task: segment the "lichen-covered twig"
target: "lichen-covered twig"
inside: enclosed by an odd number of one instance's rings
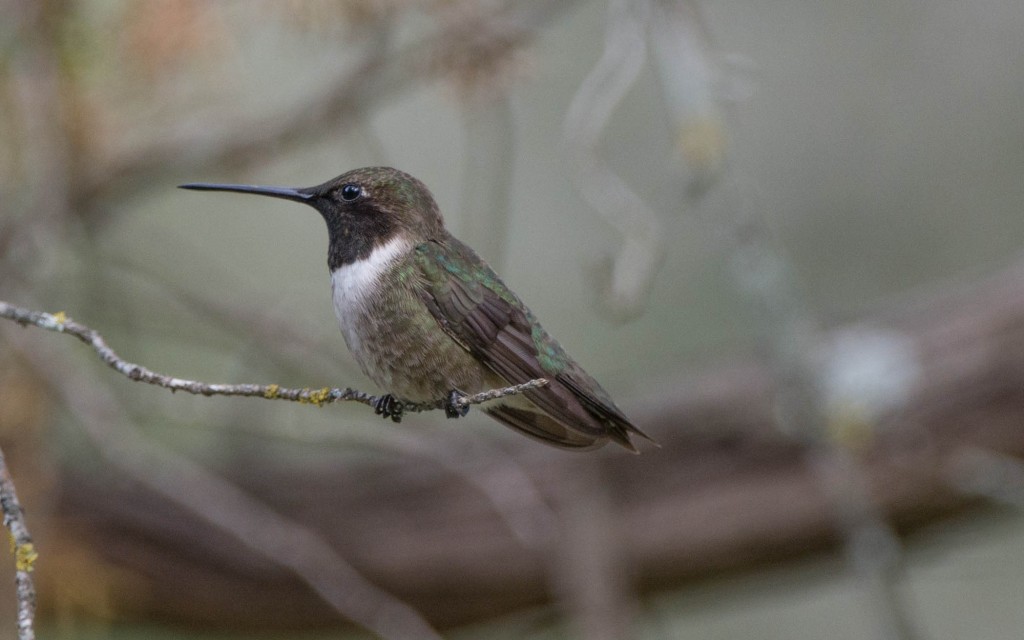
[[[23,511],[17,498],[13,481],[7,468],[2,451],[0,451],[0,507],[3,513],[3,522],[9,532],[12,551],[15,557],[16,573],[16,590],[18,605],[17,613],[18,635],[19,640],[34,640],[34,621],[36,601],[35,589],[31,575],[37,554],[23,517]]]
[[[58,365],[64,353],[48,344],[35,345],[30,341],[10,340],[15,353],[30,366],[70,411],[109,468],[125,475],[216,529],[236,539],[241,545],[270,562],[293,573],[338,613],[382,640],[408,639],[441,640],[440,636],[416,610],[363,575],[321,533],[280,512],[205,466],[144,436],[133,426],[128,412],[106,385],[95,376],[79,376],[65,380]]]
[[[62,312],[51,314],[19,307],[0,300],[0,316],[14,321],[24,326],[29,325],[74,336],[91,347],[107,365],[133,380],[144,382],[175,391],[182,391],[197,395],[214,396],[212,395],[258,397],[293,401],[320,406],[341,401],[354,401],[373,407],[379,398],[351,388],[287,388],[274,384],[231,384],[209,383],[173,377],[156,372],[137,364],[126,361],[117,354],[97,331],[71,319]],[[507,387],[460,397],[452,403],[457,407],[465,407],[520,393],[546,385],[548,380],[542,378]],[[420,412],[443,408],[448,399],[439,399],[433,402],[403,404],[403,412]]]

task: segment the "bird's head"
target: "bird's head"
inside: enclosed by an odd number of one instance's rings
[[[376,248],[397,237],[405,237],[412,245],[427,240],[441,240],[445,234],[442,217],[430,190],[420,181],[407,173],[388,167],[369,167],[350,171],[320,185],[304,188],[274,187],[228,184],[195,183],[180,185],[184,189],[246,193],[268,196],[304,203],[318,210],[326,222],[329,233],[328,267],[331,271],[350,263],[367,258]]]

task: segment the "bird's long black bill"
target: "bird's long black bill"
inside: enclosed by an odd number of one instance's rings
[[[203,191],[215,191],[245,193],[274,197],[293,201],[309,203],[313,196],[305,190],[286,187],[276,187],[230,184],[200,183],[179,184],[179,188]]]

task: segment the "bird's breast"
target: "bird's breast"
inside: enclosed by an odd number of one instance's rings
[[[332,272],[332,292],[334,309],[347,345],[353,354],[362,365],[363,359],[365,324],[372,323],[375,303],[384,295],[382,288],[388,286],[386,275],[395,267],[397,261],[412,248],[410,243],[402,237],[395,237],[374,249],[367,258],[343,265]]]
[[[410,243],[395,239],[376,248],[366,259],[341,266],[331,274],[334,308],[346,344],[365,374],[386,391],[411,401],[424,401],[442,398],[453,388],[472,393],[494,386],[497,381],[478,361],[445,333],[421,300],[409,273],[412,268]]]

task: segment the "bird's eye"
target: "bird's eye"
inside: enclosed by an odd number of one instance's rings
[[[361,186],[354,184],[346,184],[341,187],[340,193],[343,200],[348,201],[352,201],[358,198],[363,192]]]

